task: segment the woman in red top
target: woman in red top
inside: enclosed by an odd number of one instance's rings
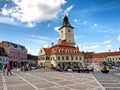
[[[11,76],[12,75],[11,68],[11,66],[9,64],[7,67],[7,76],[9,72]]]

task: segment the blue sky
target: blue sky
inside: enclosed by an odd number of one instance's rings
[[[57,45],[59,37],[59,33],[57,29],[60,27],[63,21],[64,13],[66,13],[69,19],[70,24],[74,27],[74,33],[75,41],[76,45],[78,45],[80,49],[80,51],[85,51],[92,52],[90,51],[99,52],[105,52],[109,50],[114,51],[118,51],[118,50],[120,46],[120,0],[65,0],[15,0],[0,0],[0,41],[8,41],[23,45],[28,49],[28,53],[35,55],[38,55],[38,52],[41,47],[50,47],[52,42]]]

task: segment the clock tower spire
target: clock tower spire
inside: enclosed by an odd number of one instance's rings
[[[65,15],[63,21],[62,25],[59,29],[60,35],[59,43],[63,42],[61,41],[67,41],[65,42],[71,45],[74,46],[75,42],[74,44],[74,37],[73,28],[75,28],[70,25],[68,17]]]

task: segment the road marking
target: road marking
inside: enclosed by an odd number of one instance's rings
[[[57,85],[60,86],[68,88],[72,90],[76,90],[75,89],[65,86],[62,85],[52,81],[50,81],[46,79],[41,78],[37,76],[36,76],[26,73],[27,75],[37,78],[39,78],[46,81]],[[39,89],[42,90],[44,88]]]
[[[70,80],[68,80],[75,83],[71,84],[63,85],[67,87],[69,85],[75,85],[80,84],[75,82],[77,81]],[[67,76],[71,74],[69,73],[61,73],[65,75],[58,74],[60,75],[57,74],[57,76],[66,76],[69,77]],[[82,82],[81,84],[92,86],[94,86],[95,89],[96,87],[96,86],[89,83],[90,84],[86,84],[86,82]],[[54,78],[56,77],[51,75],[53,74],[50,75],[45,74],[45,76]],[[78,78],[77,76],[77,78],[73,76],[70,76],[77,79],[81,79],[82,78]],[[78,74],[83,76],[86,75],[84,73],[82,74]],[[90,74],[86,74],[88,76],[91,76],[92,77]],[[87,80],[87,78],[83,78],[86,80]],[[60,77],[58,78],[61,79]],[[68,79],[63,79],[66,80]],[[94,79],[93,80],[96,82]],[[44,75],[43,73],[42,75]],[[100,86],[99,88],[101,88]],[[99,85],[99,84],[98,83],[98,85]]]
[[[36,90],[40,89],[33,84],[28,81],[19,75],[15,73],[16,75],[17,76],[30,85],[34,88],[36,89],[34,90]]]
[[[2,75],[3,86],[3,90],[7,90],[6,79],[5,81],[5,76]]]
[[[92,74],[91,75],[98,84],[102,89],[102,90],[106,90],[105,89],[99,82]]]

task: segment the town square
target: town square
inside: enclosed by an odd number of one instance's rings
[[[100,72],[89,73],[85,73],[69,72],[60,72],[48,69],[35,69],[37,70],[27,71],[25,72],[21,71],[13,70],[13,75],[8,75],[2,76],[2,74],[0,71],[0,90],[120,90],[120,72],[118,72],[114,71],[108,74],[104,74]]]
[[[0,90],[120,90],[120,0],[0,0]]]

